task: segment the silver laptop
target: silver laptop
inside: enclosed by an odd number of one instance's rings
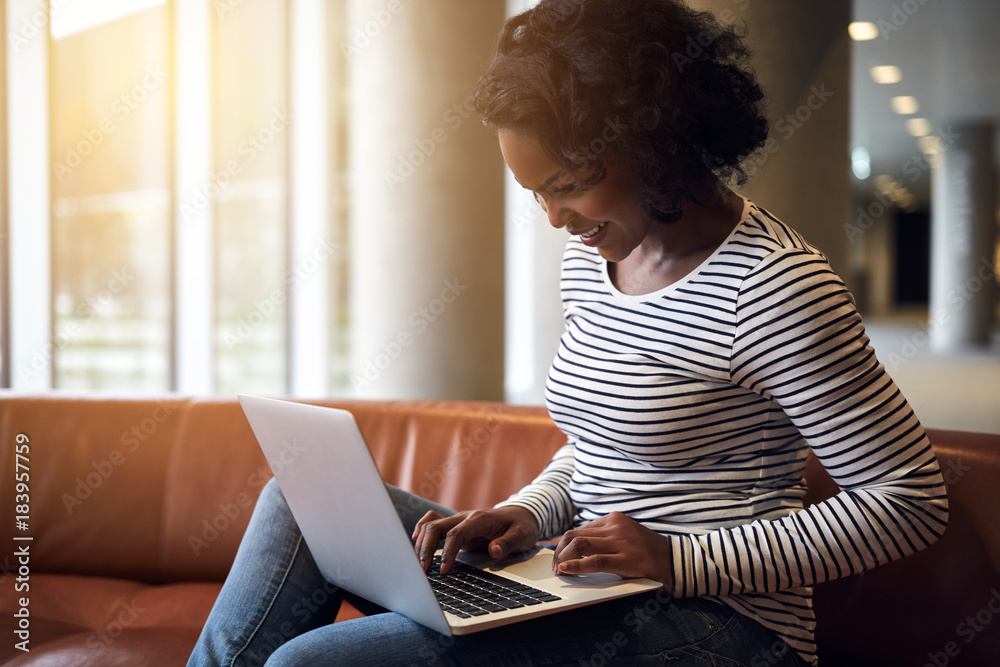
[[[539,549],[498,563],[483,552],[460,552],[463,572],[441,576],[424,572],[355,421],[348,411],[240,394],[239,401],[318,566],[326,579],[350,592],[444,634],[465,634],[659,588],[661,584],[647,579],[624,579],[610,573],[578,576],[553,575],[551,568],[552,549]],[[467,583],[466,578],[485,577],[490,585]],[[484,602],[476,600],[485,589],[494,597]]]

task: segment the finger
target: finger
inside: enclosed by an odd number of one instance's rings
[[[622,545],[612,538],[604,536],[594,535],[596,536],[577,536],[566,545],[558,554],[554,554],[552,565],[553,572],[557,574],[566,571],[561,568],[562,563],[574,563],[579,560],[599,555],[620,555]]]
[[[493,514],[488,511],[477,510],[471,512],[464,516],[463,520],[452,526],[444,536],[441,559],[441,573],[445,575],[449,572],[457,554],[463,548],[469,548],[478,544],[480,548],[484,545],[483,538],[491,539],[506,526],[498,522]]]
[[[455,525],[461,521],[461,517],[446,517],[429,521],[421,527],[415,545],[415,551],[425,571],[429,570],[433,561],[434,555],[446,533]]]
[[[556,563],[559,559],[564,551],[572,541],[578,534],[578,530],[575,529],[565,532],[558,542],[554,551],[553,564],[553,570],[556,570]]]
[[[467,536],[472,529],[470,525],[470,521],[467,519],[451,529],[445,535],[442,549],[440,570],[442,575],[448,574],[458,553],[469,540]]]
[[[565,532],[562,537],[560,543],[567,542],[577,536],[606,532],[613,523],[613,518],[617,513],[613,513],[598,518]]]
[[[561,562],[558,566],[558,573],[565,574],[613,573],[625,577],[630,576],[624,571],[626,565],[616,555],[602,554],[595,554]]]
[[[431,510],[426,513],[416,524],[410,539],[416,541],[424,525],[430,522],[442,519],[444,517],[435,511]]]
[[[573,560],[596,553],[607,552],[607,550],[596,546],[594,537],[577,536],[562,546],[554,556],[554,567],[560,562],[568,560]]]
[[[501,536],[491,541],[487,548],[490,556],[496,559],[502,559],[514,552],[522,552],[533,546],[533,541],[524,532],[520,526],[516,525],[511,525]]]
[[[564,558],[563,554],[570,546],[574,541],[599,538],[606,534],[606,530],[599,526],[593,526],[593,522],[580,528],[573,529],[565,533],[560,540],[556,547],[554,555],[554,561],[558,561]],[[578,553],[571,557],[578,557],[583,554]],[[555,569],[555,562],[552,568]]]

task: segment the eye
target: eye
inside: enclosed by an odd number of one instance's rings
[[[535,200],[543,211],[547,212],[547,206],[544,201],[541,195],[536,192],[532,192]]]

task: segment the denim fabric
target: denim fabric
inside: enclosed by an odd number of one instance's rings
[[[763,626],[725,606],[706,599],[673,599],[660,591],[604,603],[465,636],[448,637],[428,629],[403,616],[368,606],[368,617],[332,624],[343,599],[352,597],[322,578],[276,483],[272,479],[262,493],[230,573],[188,663],[189,667],[224,665],[230,667],[312,665],[380,666],[409,665],[562,665],[608,667],[623,665],[728,666],[803,665],[798,656]],[[429,509],[448,515],[448,510],[393,487],[387,487],[408,532]]]

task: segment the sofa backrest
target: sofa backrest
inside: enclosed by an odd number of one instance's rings
[[[872,570],[816,587],[814,603],[818,621],[817,635],[822,665],[843,664],[858,667],[1000,665],[1000,435],[928,429],[928,436],[937,455],[948,490],[950,517],[944,536],[927,550]],[[808,504],[829,496],[838,490],[814,457],[809,458],[806,473],[809,490],[805,500]]]
[[[461,510],[493,505],[509,496],[533,478],[565,440],[542,410],[486,403],[434,402],[322,402],[318,404],[349,409],[354,415],[385,481],[413,491],[445,506]],[[229,568],[258,494],[271,474],[238,404],[227,400],[200,400],[189,403],[165,482],[170,500],[165,507],[161,570],[164,576],[191,579],[222,580]]]
[[[164,471],[169,470],[187,401],[180,399],[125,400],[63,394],[38,396],[1,395],[0,400],[0,502],[3,520],[2,536],[9,545],[13,535],[30,536],[31,571],[105,575],[150,580],[160,579],[159,563],[162,548],[164,508],[168,493]],[[24,530],[16,529],[15,474],[28,472],[28,512]],[[16,459],[17,441],[23,440],[22,459]],[[9,572],[13,562],[2,563]]]
[[[136,399],[55,393],[38,396],[0,395],[0,472],[5,490],[14,478],[17,434],[28,437],[31,512],[26,535],[32,535],[32,571],[122,577],[154,582],[193,580],[223,581],[227,573],[257,498],[271,473],[236,399]],[[324,401],[316,403],[352,410],[385,480],[458,510],[489,506],[509,496],[535,475],[565,440],[542,409],[472,402],[366,402]],[[8,545],[14,531],[14,493],[4,493],[0,499]]]

